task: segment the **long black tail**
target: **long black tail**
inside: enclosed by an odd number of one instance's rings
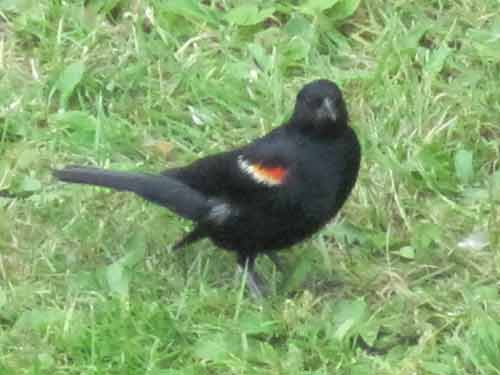
[[[53,171],[54,176],[60,180],[67,182],[100,186],[111,188],[116,190],[133,192],[147,200],[166,207],[181,216],[191,220],[197,221],[204,217],[211,209],[212,205],[208,198],[198,192],[190,187],[170,177],[159,175],[138,174],[125,172],[112,171],[91,167],[69,166],[63,169]]]

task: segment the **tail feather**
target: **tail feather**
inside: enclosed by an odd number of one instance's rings
[[[85,184],[106,187],[121,191],[126,191],[133,192],[147,200],[166,207],[182,217],[192,220],[198,221],[210,211],[212,205],[207,197],[190,187],[171,177],[160,175],[137,174],[135,173],[112,171],[91,167],[69,166],[63,169],[53,171],[54,176],[62,181],[74,183]]]

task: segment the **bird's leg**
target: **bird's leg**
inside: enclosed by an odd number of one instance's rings
[[[281,258],[275,253],[273,252],[268,252],[270,253],[266,253],[266,254],[271,261],[273,262],[276,267],[277,270],[283,273],[286,269],[285,265]]]
[[[203,230],[201,226],[197,226],[191,231],[179,240],[172,246],[172,250],[175,251],[181,250],[181,249],[190,244],[197,241],[205,236],[205,232]]]
[[[246,273],[246,279],[247,285],[252,296],[256,299],[262,299],[266,293],[266,289],[265,284],[261,277],[255,272],[254,268],[254,264],[255,258],[251,257],[243,257],[238,260],[238,271],[241,273]]]

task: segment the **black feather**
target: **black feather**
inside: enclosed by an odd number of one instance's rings
[[[327,80],[318,80],[305,85],[299,92],[292,117],[285,123],[268,134],[247,145],[200,159],[186,166],[165,171],[158,175],[138,174],[83,167],[69,167],[53,172],[62,181],[103,186],[115,189],[133,192],[150,201],[166,207],[180,215],[194,221],[195,228],[173,247],[178,248],[204,237],[209,237],[217,246],[236,253],[238,262],[241,267],[247,266],[250,285],[258,295],[258,278],[253,271],[254,260],[258,255],[286,248],[306,239],[316,232],[337,214],[349,196],[355,184],[360,166],[361,150],[355,131],[349,126],[347,107],[342,94],[337,85]],[[284,171],[284,177],[277,182],[269,183],[258,172],[272,168],[278,168]]]
[[[113,171],[90,167],[70,166],[63,169],[53,171],[54,176],[62,181],[68,182],[106,187],[121,191],[133,192],[147,200],[157,204],[168,208],[177,214],[185,218],[196,221],[201,219],[210,212],[213,205],[204,195],[200,193],[179,181],[169,177],[161,175],[138,174],[134,173]]]

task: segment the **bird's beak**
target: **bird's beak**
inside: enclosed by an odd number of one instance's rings
[[[319,113],[321,117],[327,118],[333,122],[335,122],[337,118],[337,112],[332,99],[328,97],[323,100],[323,101],[319,110]]]

